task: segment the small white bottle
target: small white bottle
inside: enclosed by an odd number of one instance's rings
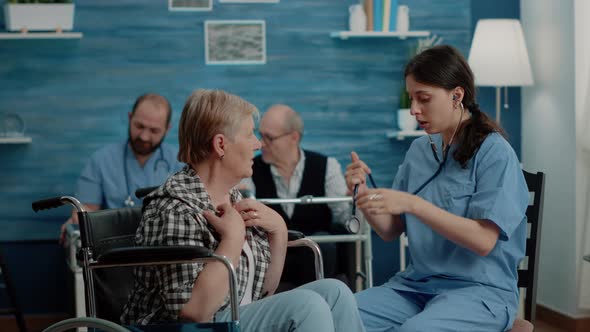
[[[397,32],[405,33],[409,31],[409,24],[410,26],[409,17],[409,7],[406,5],[399,5],[397,9],[397,19],[396,28]]]
[[[366,15],[364,11],[363,6],[359,4],[349,6],[349,31],[356,32],[362,32],[366,31]]]

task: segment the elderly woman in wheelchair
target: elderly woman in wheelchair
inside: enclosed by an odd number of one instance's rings
[[[244,178],[251,176],[254,153],[260,148],[260,143],[254,134],[254,117],[259,112],[253,105],[234,95],[214,90],[197,90],[186,101],[179,124],[179,160],[188,165],[169,179],[145,198],[142,219],[136,234],[135,243],[141,246],[164,246],[187,245],[202,246],[228,258],[237,269],[240,327],[241,331],[363,331],[355,300],[347,286],[336,280],[325,279],[316,281],[287,292],[274,295],[282,272],[287,244],[287,228],[281,217],[273,210],[252,199],[242,199],[240,194],[234,187]],[[227,320],[230,316],[228,305],[228,274],[221,262],[210,262],[136,267],[135,283],[121,318],[125,324],[142,325],[164,321],[187,321],[202,322]]]

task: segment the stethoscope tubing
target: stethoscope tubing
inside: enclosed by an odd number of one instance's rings
[[[124,206],[133,207],[136,203],[132,200],[131,195],[132,191],[130,187],[128,172],[127,167],[128,166],[127,162],[127,158],[128,154],[127,150],[130,142],[127,140],[124,147],[123,158],[123,165],[125,181],[127,194],[127,198],[124,202]],[[155,162],[153,168],[154,173],[156,172],[160,163],[165,163],[167,172],[170,172],[170,165],[164,158],[163,148],[158,146],[159,153],[159,157]]]
[[[447,160],[448,155],[450,148],[452,142],[462,121],[463,115],[465,111],[462,103],[459,103],[461,108],[461,112],[459,120],[452,135],[448,145],[442,149],[443,158],[442,163],[438,156],[435,144],[434,144],[431,136],[429,134],[428,136],[431,148],[434,158],[439,164],[439,166],[435,173],[412,193],[414,195],[418,194],[422,190],[430,183],[441,173],[444,166]]]

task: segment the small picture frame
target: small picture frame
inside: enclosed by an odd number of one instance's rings
[[[169,11],[212,11],[212,0],[168,0],[168,7]]]
[[[266,64],[266,29],[264,20],[205,20],[205,64],[212,64],[239,65],[250,64]]]
[[[279,0],[219,0],[220,3],[278,3],[281,1]]]

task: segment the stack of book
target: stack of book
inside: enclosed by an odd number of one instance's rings
[[[397,5],[398,0],[364,0],[364,6],[367,19],[367,31],[396,31]]]

